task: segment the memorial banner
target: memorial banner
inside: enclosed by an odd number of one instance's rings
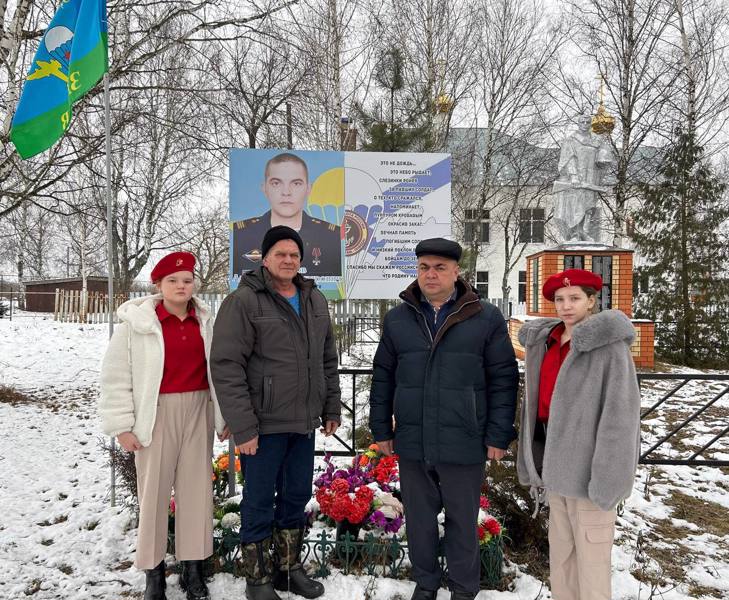
[[[416,275],[414,247],[424,237],[450,237],[450,155],[443,154],[290,151],[286,150],[232,149],[230,153],[230,285],[235,289],[243,272],[262,265],[261,242],[265,233],[271,226],[283,224],[298,230],[304,242],[301,273],[314,279],[328,298],[395,298]]]

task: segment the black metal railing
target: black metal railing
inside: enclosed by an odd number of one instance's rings
[[[350,421],[351,427],[349,433],[349,440],[344,439],[335,433],[334,437],[341,445],[343,449],[337,450],[317,450],[315,454],[321,456],[327,453],[336,456],[354,456],[357,452],[355,436],[357,425],[357,402],[358,388],[357,390],[358,377],[371,377],[373,372],[371,368],[366,369],[346,368],[339,368],[340,383],[343,388],[346,383],[342,383],[342,377],[351,378],[351,402],[342,401],[342,420],[346,419]]]
[[[711,439],[700,447],[688,448],[685,452],[691,454],[686,458],[673,458],[662,455],[657,457],[657,451],[667,448],[674,454],[677,450],[673,442],[681,442],[680,434],[685,433],[693,426],[708,426],[706,418],[709,409],[718,405],[721,399],[729,397],[729,374],[640,373],[637,378],[642,387],[647,382],[676,382],[677,384],[662,394],[659,399],[641,413],[641,420],[645,421],[657,414],[658,409],[666,406],[670,400],[680,398],[679,393],[683,391],[682,396],[696,396],[688,389],[693,382],[707,382],[706,387],[716,387],[706,394],[706,398],[685,402],[679,407],[674,408],[678,413],[685,412],[690,413],[680,419],[679,423],[670,425],[670,431],[651,444],[647,450],[641,452],[639,462],[643,464],[662,465],[715,466],[722,467],[729,466],[729,460],[706,458],[705,452],[719,447],[717,445],[729,432],[729,409],[718,410],[718,423],[712,429],[720,429]],[[723,448],[725,453],[729,455],[729,448]]]
[[[337,326],[338,331],[337,338],[337,347],[340,359],[343,353],[349,353],[352,346],[356,344],[378,344],[380,336],[380,321],[379,317],[367,317],[356,316],[347,318],[344,322]]]
[[[642,450],[639,460],[640,464],[661,465],[713,466],[720,467],[729,466],[729,460],[711,458],[706,456],[707,451],[717,450],[729,454],[729,447],[720,447],[721,442],[725,439],[729,440],[729,409],[717,411],[716,423],[710,425],[704,417],[712,407],[717,407],[722,399],[729,398],[729,374],[638,373],[638,382],[643,390],[654,382],[676,382],[676,385],[662,393],[659,399],[641,412],[641,420],[646,421],[657,414],[658,409],[666,407],[670,401],[681,397],[682,403],[680,407],[673,407],[674,411],[691,413],[680,418],[680,422],[669,425],[670,431],[655,441],[649,443],[644,441],[643,446],[650,445],[646,450]],[[343,417],[351,421],[349,440],[335,434],[335,438],[342,444],[342,449],[328,452],[336,456],[354,456],[357,451],[355,438],[358,410],[357,400],[358,392],[358,378],[371,377],[373,372],[371,368],[362,368],[354,369],[344,368],[339,370],[340,377],[351,377],[351,403],[342,402]],[[684,451],[686,456],[676,457],[675,453],[679,451],[672,443],[685,439],[685,435],[699,427],[704,427],[712,425],[712,438],[702,445],[688,448]],[[699,399],[698,390],[689,390],[690,384],[704,381],[706,387],[716,387],[720,389],[710,390],[706,399]],[[324,455],[326,451],[318,450],[317,455]],[[662,450],[667,450],[672,456],[667,456]],[[688,399],[685,393],[679,397],[681,391],[688,392]],[[519,384],[523,386],[523,373]]]

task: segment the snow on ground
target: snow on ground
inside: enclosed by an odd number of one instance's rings
[[[16,403],[0,402],[0,421],[3,426],[0,453],[0,599],[34,598],[95,599],[142,598],[145,576],[131,565],[136,536],[130,511],[123,505],[109,506],[109,469],[100,444],[103,439],[96,414],[99,366],[106,344],[108,325],[59,324],[50,319],[21,313],[20,318],[0,319],[0,384],[27,394],[32,401]],[[729,533],[726,526],[729,506],[729,470],[706,467],[660,467],[639,469],[635,489],[618,521],[617,540],[613,553],[615,599],[650,598],[652,581],[659,583],[654,596],[668,600],[729,597]],[[414,584],[382,577],[346,576],[336,572],[325,580],[326,599],[409,599]],[[656,440],[685,416],[697,398],[711,398],[722,386],[693,384],[643,426],[646,439]],[[515,580],[509,592],[481,591],[478,600],[533,600],[550,598],[547,586],[509,564]],[[669,451],[678,457],[709,440],[727,420],[727,404],[719,401],[702,425],[689,430]],[[242,598],[245,581],[220,573],[209,582],[212,598]],[[376,345],[367,343],[342,359],[346,367],[368,367]],[[644,389],[646,407],[675,385],[671,382],[654,382]],[[366,417],[366,381],[357,381],[357,424]],[[184,596],[172,575],[168,579],[168,599],[183,600]],[[350,403],[353,396],[351,378],[342,377],[344,402]],[[341,435],[347,440],[352,422],[345,418]],[[726,442],[716,457],[729,455]],[[329,440],[319,447],[333,448],[336,442]],[[447,600],[449,594],[442,589],[438,600]]]

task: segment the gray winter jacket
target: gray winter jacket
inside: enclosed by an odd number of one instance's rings
[[[610,510],[631,493],[640,449],[640,393],[633,361],[629,348],[635,336],[634,328],[629,319],[621,311],[609,310],[592,316],[574,327],[570,349],[558,374],[551,402],[546,444],[542,447],[534,438],[537,415],[540,371],[549,332],[560,321],[551,317],[525,322],[519,333],[519,341],[526,348],[525,392],[522,404],[517,465],[519,483],[531,487],[532,495],[538,503],[546,491],[569,497],[587,498],[604,510]],[[539,474],[539,459],[543,455],[541,478]]]
[[[273,290],[268,270],[261,268],[244,274],[237,289],[224,300],[216,318],[210,358],[211,371],[221,410],[237,445],[245,443],[259,434],[280,433],[308,433],[326,420],[340,421],[340,389],[338,375],[338,360],[327,302],[312,280],[297,275],[294,281],[300,292],[300,317],[285,298]]]

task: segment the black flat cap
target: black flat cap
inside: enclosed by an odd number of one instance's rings
[[[432,238],[420,241],[415,248],[415,253],[417,257],[424,255],[435,255],[459,261],[462,254],[462,248],[457,242],[441,238]]]
[[[265,257],[270,249],[279,241],[288,239],[294,241],[298,246],[300,253],[300,257],[303,258],[304,251],[303,248],[303,242],[297,231],[289,227],[281,225],[277,225],[269,229],[264,236],[262,243],[261,252],[264,257]]]

